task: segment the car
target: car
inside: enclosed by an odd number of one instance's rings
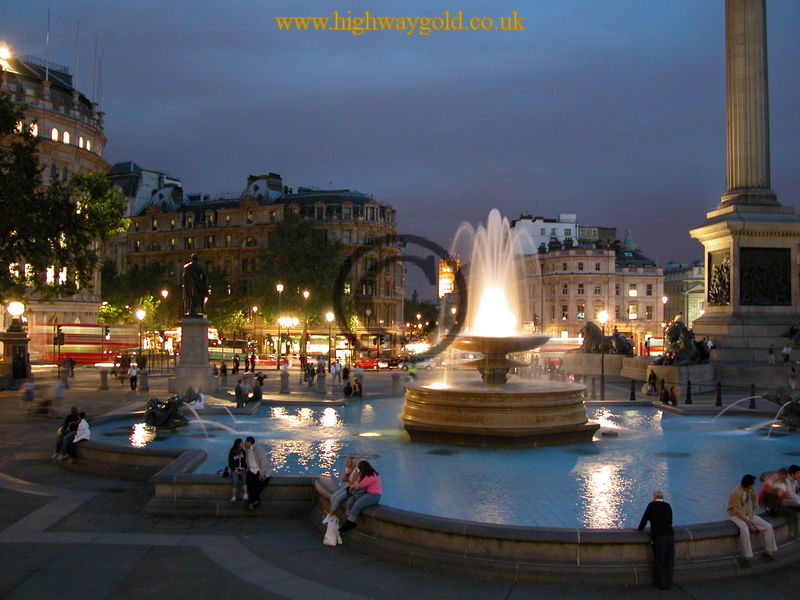
[[[363,357],[353,363],[353,367],[359,367],[363,369],[372,369],[376,370],[383,369],[389,369],[398,368],[400,361],[397,357],[382,357],[378,358],[370,357]]]
[[[273,354],[271,355],[262,355],[257,357],[257,366],[265,365],[270,366],[275,366],[277,363],[277,356]],[[289,362],[289,358],[282,356],[280,360],[281,365],[285,364]]]
[[[411,358],[401,363],[401,369],[408,370],[409,365],[413,363],[417,366],[418,369],[430,370],[436,367],[436,361],[432,358]]]

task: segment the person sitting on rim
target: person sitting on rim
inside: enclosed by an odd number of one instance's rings
[[[361,511],[367,507],[376,504],[380,501],[381,493],[381,481],[378,473],[369,462],[361,460],[358,464],[358,480],[355,485],[351,485],[352,494],[347,503],[347,516],[346,521],[340,529],[341,532],[347,531],[356,527],[356,521]]]
[[[359,471],[357,467],[356,461],[354,456],[347,456],[344,471],[342,477],[342,484],[338,490],[331,494],[330,499],[330,507],[328,513],[329,516],[333,516],[341,503],[348,495],[351,485],[357,485],[359,477]]]
[[[760,531],[764,537],[765,553],[766,557],[774,560],[774,554],[777,550],[773,529],[770,524],[755,513],[757,503],[756,494],[753,487],[756,480],[755,476],[751,474],[745,474],[742,479],[740,485],[734,488],[729,495],[727,510],[730,520],[736,524],[740,531],[740,543],[744,559],[748,563],[752,560],[753,554],[750,536],[751,532]]]

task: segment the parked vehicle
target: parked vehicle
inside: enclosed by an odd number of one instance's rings
[[[436,361],[432,358],[409,358],[409,359],[401,363],[400,367],[404,370],[408,370],[408,366],[412,363],[416,364],[418,369],[430,370],[436,367]]]

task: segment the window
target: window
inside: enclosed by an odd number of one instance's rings
[[[562,264],[562,271],[567,271],[567,263],[565,262],[563,263]]]
[[[157,218],[153,218],[152,221],[152,230],[154,231],[158,230],[158,222]]]
[[[90,142],[92,141],[87,139],[86,142],[86,149],[89,151],[91,151],[92,143]]]
[[[620,305],[615,305],[615,309],[614,311],[615,315],[615,319],[618,320],[620,319]]]
[[[246,222],[249,223],[253,223],[254,219],[254,216],[253,211],[248,209],[246,213]]]
[[[584,319],[585,317],[585,305],[581,303],[580,302],[577,306],[577,310],[576,317],[579,319]]]
[[[346,244],[350,244],[351,242],[351,231],[349,230],[342,230],[341,235],[341,237],[342,243]]]
[[[231,234],[226,234],[225,237],[225,247],[230,247],[232,244],[232,238]]]
[[[135,221],[134,222],[134,231],[138,232],[140,229],[140,225],[138,220],[137,220]]]
[[[615,284],[615,295],[618,296],[620,295],[620,284],[616,283],[618,284]]]
[[[349,295],[351,294],[351,285],[349,282],[345,282],[343,288],[343,290],[344,294]]]
[[[577,286],[577,294],[580,295],[584,295],[585,292],[583,283],[579,283]]]
[[[546,228],[541,228],[540,231],[540,235],[544,236],[546,233]]]
[[[555,319],[555,306],[551,305],[550,308],[550,319],[553,320]]]
[[[209,236],[206,236],[206,248],[214,248],[215,246],[215,236],[211,235],[207,235]]]
[[[170,229],[174,229],[176,224],[175,220],[176,219],[172,218],[170,220]]]
[[[562,295],[568,295],[569,293],[569,289],[567,284],[563,284],[562,289]]]
[[[571,230],[570,228],[566,228],[564,231],[564,235],[567,236],[571,236]]]
[[[342,207],[342,220],[350,220],[351,218],[351,208],[349,207]]]
[[[225,275],[230,275],[231,273],[231,263],[230,259],[225,259],[224,263],[223,264],[223,271]]]
[[[269,212],[269,223],[275,223],[276,221],[276,211],[273,210]]]
[[[646,287],[646,296],[652,296],[653,294],[653,288],[652,284],[647,284]]]
[[[244,246],[247,247],[252,247],[256,245],[256,242],[254,237],[252,236],[248,236],[245,240]]]
[[[595,295],[599,295],[602,293],[601,290],[601,286],[599,285],[595,285],[594,288],[594,293]]]
[[[555,237],[557,234],[557,229],[555,228],[551,228],[551,236]]]
[[[194,249],[194,238],[192,237],[189,237],[185,238],[185,249]]]
[[[176,238],[172,237],[174,238],[170,238],[170,243],[169,243],[171,251],[172,250],[174,250],[176,246]]]
[[[373,207],[369,207],[368,210],[368,220],[373,221],[375,220],[375,208]]]
[[[63,181],[67,181],[69,177],[69,170],[67,166],[62,167],[62,177]]]
[[[595,271],[599,272],[601,269],[601,263],[597,262],[596,262],[594,267]]]
[[[225,225],[228,226],[231,224],[231,215],[229,214],[228,213],[225,217]]]
[[[578,265],[578,271],[583,271],[584,269],[584,264],[583,262],[579,262]]]
[[[192,228],[194,219],[193,220],[193,215],[189,214],[186,217],[186,227],[188,228]]]
[[[376,269],[376,262],[375,258],[371,257],[367,257],[364,261],[364,268],[366,272],[374,272]]]
[[[63,139],[63,143],[68,144],[70,143],[71,137],[69,132],[65,131],[63,134],[62,141]]]
[[[59,139],[59,130],[56,128],[52,128],[51,131],[51,140],[54,141],[58,141]]]
[[[562,305],[561,308],[561,316],[562,320],[566,320],[568,317],[568,306],[566,305]]]
[[[83,137],[81,136],[79,136],[79,146],[80,148],[84,148],[85,142]]]
[[[30,132],[33,137],[38,137],[39,131],[38,124],[36,123],[32,123],[30,127]]]
[[[652,320],[653,318],[653,306],[651,305],[647,305],[646,308],[645,316],[646,320]]]
[[[58,169],[57,165],[53,164],[52,166],[51,164],[50,176],[51,180],[54,180],[58,178]]]
[[[628,318],[633,320],[634,319],[638,318],[638,305],[636,304],[629,304],[628,307]]]

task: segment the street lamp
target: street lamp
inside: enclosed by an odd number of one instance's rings
[[[303,336],[301,342],[301,355],[307,355],[307,345],[308,323],[308,299],[311,293],[307,290],[305,290],[301,293],[304,299],[304,312],[303,319],[304,327]]]
[[[254,305],[251,308],[253,323],[253,338],[256,351],[257,351],[256,334],[256,315],[258,311],[258,307]]]
[[[22,302],[16,301],[11,301],[7,306],[7,310],[12,318],[8,331],[22,331],[22,326],[20,318],[24,312],[25,306]]]
[[[162,297],[165,301],[169,294],[169,291],[165,289],[164,289],[160,292]]]
[[[276,364],[276,370],[280,370],[281,355],[282,351],[281,326],[281,319],[280,315],[281,311],[281,307],[282,293],[284,289],[284,285],[281,283],[276,284],[276,290],[279,296],[278,325],[277,357]]]
[[[605,401],[605,371],[604,367],[605,345],[605,326],[608,321],[609,316],[607,311],[604,310],[598,313],[597,317],[602,326],[602,332],[603,336],[600,347],[601,351],[601,369],[600,392],[600,397],[601,401]]]
[[[135,311],[135,316],[139,321],[139,355],[141,356],[143,353],[143,333],[142,329],[143,325],[143,320],[146,315],[146,311],[140,308]]]
[[[325,318],[328,323],[328,336],[329,340],[328,363],[328,373],[331,369],[332,357],[332,350],[333,346],[332,339],[332,323],[335,317],[334,312],[328,312],[325,314]]]

